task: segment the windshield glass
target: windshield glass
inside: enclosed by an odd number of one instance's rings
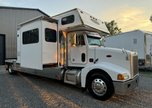
[[[101,42],[101,38],[97,37],[95,37],[87,35],[88,43],[90,45],[94,45],[101,46],[102,45]]]

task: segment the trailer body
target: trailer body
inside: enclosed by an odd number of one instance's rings
[[[138,62],[140,67],[151,67],[152,63],[152,34],[151,32],[147,32],[139,30],[133,30],[135,31],[125,32],[127,33],[122,33],[117,35],[106,37],[105,40],[104,45],[107,47],[120,48],[133,51],[136,52],[138,52],[138,56],[139,62]]]
[[[101,46],[101,37],[109,33],[104,23],[79,9],[76,9],[63,13],[53,17],[53,18],[41,16],[21,24],[19,26],[17,37],[18,43],[17,55],[18,53],[17,60],[7,60],[6,62],[9,74],[15,71],[25,72],[31,74],[43,76],[63,81],[65,83],[71,84],[88,90],[92,96],[98,99],[102,100],[106,100],[110,98],[114,93],[119,94],[124,94],[129,91],[135,88],[138,84],[139,76],[138,72],[137,61],[138,57],[137,53],[125,50],[120,49],[108,48]],[[86,15],[80,15],[84,13]]]

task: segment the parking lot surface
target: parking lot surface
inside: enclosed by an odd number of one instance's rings
[[[87,91],[83,92],[81,89],[58,81],[40,77],[21,73],[17,73],[16,75],[9,75],[5,69],[3,68],[5,67],[0,67],[0,108],[152,108],[152,77],[148,77],[148,75],[142,74],[140,74],[140,78],[139,87],[134,90],[133,92],[129,93],[124,96],[119,95],[115,95],[110,99],[106,101],[102,101],[94,99]],[[152,74],[152,71],[147,74]]]

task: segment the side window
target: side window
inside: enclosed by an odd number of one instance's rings
[[[133,43],[136,44],[137,44],[137,39],[133,39]]]
[[[71,38],[69,38],[69,43],[71,43],[71,47],[81,46],[85,45],[84,35],[82,34],[77,34],[74,32],[70,33],[67,35]]]
[[[38,28],[35,29],[23,32],[22,36],[23,36],[22,40],[23,44],[29,44],[38,43],[39,41],[39,32]]]
[[[79,34],[79,36],[78,34],[76,40],[77,38],[77,45],[82,45],[80,46],[85,45],[85,42],[83,34]]]
[[[61,19],[61,24],[64,25],[68,24],[73,23],[75,19],[74,16],[75,15],[72,15],[65,17]]]
[[[45,41],[48,42],[56,42],[56,30],[51,29],[47,28],[45,30]]]

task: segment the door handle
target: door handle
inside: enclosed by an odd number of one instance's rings
[[[81,61],[84,62],[85,62],[86,59],[85,54],[86,53],[82,53],[81,56]]]

